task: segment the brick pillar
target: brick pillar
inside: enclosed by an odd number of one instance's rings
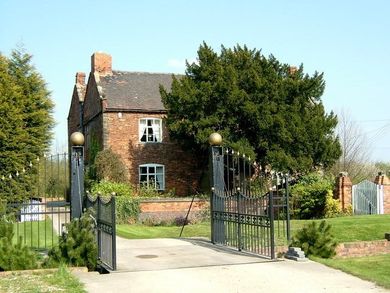
[[[390,180],[386,175],[381,172],[379,172],[377,176],[375,178],[374,183],[383,186],[384,206],[384,213],[386,214],[390,214]]]
[[[335,198],[340,200],[341,208],[344,210],[348,208],[352,203],[352,183],[349,177],[347,172],[341,172],[337,178],[336,179],[336,184],[335,195],[334,193]]]

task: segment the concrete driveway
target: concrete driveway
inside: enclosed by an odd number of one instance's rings
[[[371,283],[311,261],[305,262],[297,262],[285,260],[277,261],[270,261],[256,256],[242,254],[222,247],[214,246],[204,239],[162,239],[140,240],[127,240],[117,237],[117,259],[118,271],[100,276],[97,272],[85,273],[76,272],[75,274],[85,285],[88,292],[203,292],[296,292],[390,292]]]

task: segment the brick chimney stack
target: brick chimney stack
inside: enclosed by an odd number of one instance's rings
[[[112,59],[111,55],[101,52],[95,52],[91,57],[91,72],[93,73],[97,73],[102,76],[111,75],[112,73]]]
[[[76,75],[76,81],[75,79],[76,84],[83,85],[85,85],[85,80],[86,74],[83,72],[77,72]]]

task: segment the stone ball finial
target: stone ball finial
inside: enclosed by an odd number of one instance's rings
[[[212,133],[209,137],[209,141],[210,145],[215,146],[220,146],[222,143],[222,136],[218,133],[214,132],[216,133]]]
[[[70,137],[70,141],[73,146],[83,146],[84,144],[84,135],[80,132],[73,132]]]

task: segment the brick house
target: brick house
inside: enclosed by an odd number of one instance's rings
[[[147,184],[157,190],[164,191],[175,190],[177,195],[187,195],[192,193],[197,189],[200,175],[196,168],[197,162],[191,154],[182,150],[178,144],[170,140],[167,129],[164,124],[164,118],[166,111],[162,103],[159,91],[160,84],[170,90],[172,79],[172,74],[120,71],[112,70],[112,59],[110,55],[98,52],[93,54],[91,58],[91,73],[86,84],[85,80],[86,74],[79,71],[76,75],[76,83],[74,87],[68,119],[68,134],[79,131],[82,120],[85,139],[85,150],[86,166],[89,162],[91,152],[109,148],[121,157],[128,170],[129,181],[134,185]],[[83,111],[83,120],[80,119],[80,115]]]

